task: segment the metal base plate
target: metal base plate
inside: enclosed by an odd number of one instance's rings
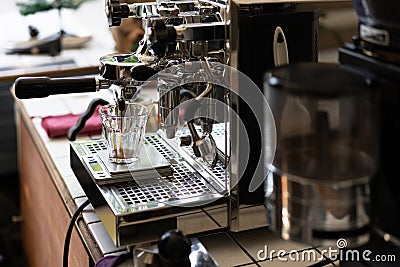
[[[141,165],[123,164],[115,164],[110,162],[107,158],[107,151],[103,140],[75,143],[82,150],[87,152],[80,156],[85,168],[89,171],[90,175],[99,187],[106,191],[106,196],[110,198],[109,191],[115,199],[109,204],[118,203],[118,210],[129,210],[136,209],[141,205],[141,210],[145,209],[144,206],[155,208],[167,205],[191,205],[195,206],[195,203],[206,201],[206,202],[223,197],[227,192],[222,181],[225,177],[221,174],[223,170],[220,165],[215,168],[216,173],[213,173],[214,179],[204,166],[200,168],[199,162],[192,162],[194,166],[171,148],[158,134],[151,134],[145,136],[145,143],[141,153],[143,157],[140,161]]]
[[[214,170],[198,162],[180,148],[174,140],[165,140],[156,133],[146,135],[144,145],[151,146],[166,160],[173,171],[172,175],[158,175],[139,180],[133,179],[130,172],[118,171],[111,173],[107,170],[106,165],[99,155],[107,150],[103,139],[88,141],[79,141],[71,142],[71,166],[87,196],[115,244],[119,246],[155,241],[163,231],[177,227],[178,218],[188,216],[194,213],[204,213],[203,208],[220,207],[225,215],[221,215],[226,218],[229,191],[223,173],[223,168],[220,163]],[[209,230],[219,229],[228,225],[214,225]],[[199,232],[194,228],[192,233]]]

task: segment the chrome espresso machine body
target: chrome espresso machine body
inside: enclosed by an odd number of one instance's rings
[[[157,241],[166,230],[179,229],[188,234],[194,234],[221,229],[236,231],[268,225],[262,184],[267,163],[262,154],[262,127],[256,116],[264,117],[263,97],[257,97],[249,103],[245,101],[252,89],[262,96],[263,75],[267,70],[276,66],[279,56],[285,55],[290,62],[305,61],[317,61],[317,48],[319,9],[311,5],[285,1],[212,1],[208,0],[140,2],[131,4],[121,3],[117,0],[107,0],[105,8],[110,26],[118,26],[123,18],[134,17],[142,19],[145,34],[136,51],[131,54],[110,54],[100,58],[100,77],[75,79],[21,78],[16,81],[16,97],[21,98],[44,97],[48,95],[94,91],[101,89],[112,89],[117,103],[122,100],[134,100],[140,90],[152,88],[158,91],[157,110],[159,125],[159,131],[146,134],[143,147],[145,160],[135,167],[109,163],[107,159],[104,140],[74,141],[78,127],[72,135],[70,148],[71,166],[81,185],[116,246],[128,246]],[[205,224],[191,223],[197,220],[212,220],[215,224]],[[260,220],[240,215],[244,212],[262,218]],[[242,123],[247,133],[246,139],[241,135]],[[261,183],[251,184],[255,176]],[[101,100],[93,104],[105,104]]]

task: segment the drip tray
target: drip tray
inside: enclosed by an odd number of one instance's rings
[[[139,184],[135,181],[115,185],[110,188],[119,201],[121,205],[127,208],[131,207],[146,206],[150,208],[160,207],[166,205],[184,205],[189,203],[192,205],[203,201],[207,201],[222,197],[217,192],[200,177],[191,171],[189,166],[182,164],[173,164],[174,174],[172,177],[164,177],[142,180]]]
[[[141,166],[134,166],[115,164],[108,161],[104,140],[82,141],[71,142],[71,166],[87,196],[111,237],[116,246],[136,244],[143,242],[151,242],[157,240],[162,232],[177,227],[178,219],[193,214],[203,214],[204,218],[209,218],[204,208],[222,207],[226,217],[229,195],[227,189],[221,186],[222,176],[218,172],[211,177],[206,168],[194,167],[157,134],[145,135],[144,149],[141,153],[147,154],[147,159],[141,162]],[[207,230],[213,230],[227,226],[216,225]],[[191,233],[197,233],[196,227],[191,229]],[[208,178],[219,176],[216,180]]]

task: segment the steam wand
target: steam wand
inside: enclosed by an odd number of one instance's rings
[[[194,125],[194,114],[201,105],[200,101],[205,97],[211,92],[212,92],[213,86],[211,83],[207,83],[206,89],[199,95],[195,98],[191,107],[193,107],[185,112],[185,120],[187,120],[187,125],[191,135],[191,140],[186,137],[181,137],[181,146],[186,146],[192,144],[192,149],[196,157],[200,157],[206,162],[213,168],[215,167],[218,159],[217,154],[217,150],[215,141],[212,136],[210,132],[203,132],[202,138],[199,136],[197,131]]]

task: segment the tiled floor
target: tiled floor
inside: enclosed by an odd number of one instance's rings
[[[236,233],[223,233],[216,235],[211,235],[199,238],[200,240],[221,266],[298,266],[308,266],[320,262],[324,259],[321,254],[316,250],[305,245],[294,242],[284,241],[275,235],[265,227]],[[286,251],[286,254],[279,257],[271,251]],[[329,263],[320,265],[321,266],[334,266]],[[301,256],[305,253],[304,260]]]
[[[207,249],[217,262],[221,266],[231,266],[248,264],[254,262],[246,253],[246,252],[242,250],[238,244],[225,233],[221,233],[217,234],[204,236],[199,237],[199,239]]]

